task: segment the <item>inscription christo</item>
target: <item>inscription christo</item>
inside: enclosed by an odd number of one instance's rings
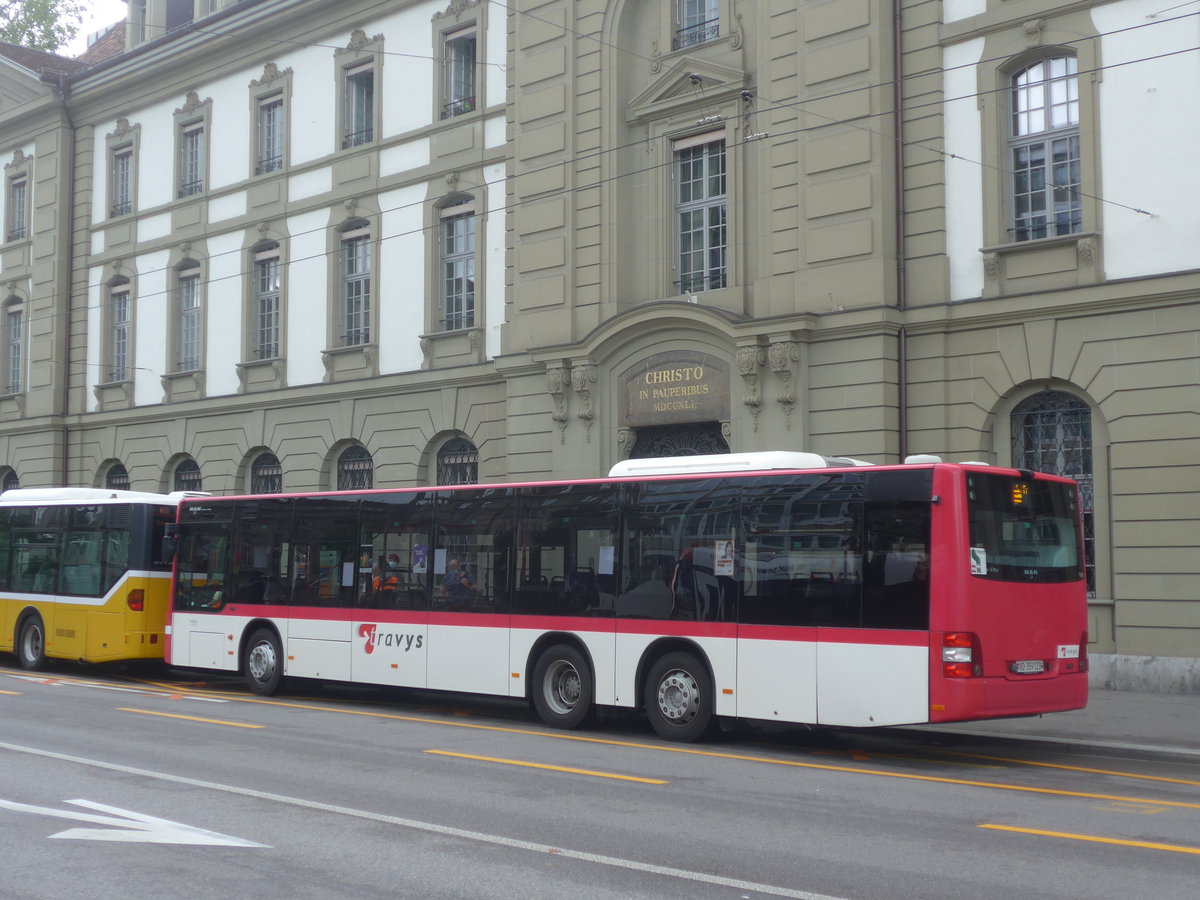
[[[639,388],[638,400],[649,404],[649,409],[654,412],[694,410],[699,408],[698,398],[704,397],[710,393],[710,385],[701,383],[705,375],[703,366],[686,366],[666,369],[653,370],[646,373],[642,379],[644,387]]]

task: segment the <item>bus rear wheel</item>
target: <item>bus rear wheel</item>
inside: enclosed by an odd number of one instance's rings
[[[655,662],[650,670],[644,686],[644,707],[652,726],[659,736],[668,740],[684,742],[694,741],[709,735],[715,726],[713,690],[711,680],[703,663],[692,654],[685,652],[673,652],[665,655]]]
[[[536,711],[544,723],[552,727],[569,729],[580,727],[591,720],[594,710],[593,703],[594,689],[592,673],[585,657],[576,648],[566,644],[557,644],[546,649],[540,656],[534,668],[532,701]]]
[[[38,614],[32,614],[25,619],[21,625],[18,638],[18,654],[21,667],[27,670],[41,669],[45,661],[45,634],[43,622]]]
[[[283,658],[279,640],[273,630],[262,628],[255,631],[246,645],[243,669],[248,686],[254,693],[266,696],[274,694],[281,689],[283,681]]]

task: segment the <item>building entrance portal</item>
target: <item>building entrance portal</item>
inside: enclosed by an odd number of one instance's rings
[[[629,458],[649,458],[730,453],[730,447],[722,433],[721,424],[716,422],[661,426],[649,426],[636,429],[636,439]]]

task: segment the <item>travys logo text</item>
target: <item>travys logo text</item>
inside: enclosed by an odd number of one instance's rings
[[[372,654],[377,647],[396,648],[405,652],[422,649],[424,635],[420,634],[401,633],[389,631],[380,631],[378,624],[361,624],[358,630],[358,636],[365,639],[364,650],[366,654]]]

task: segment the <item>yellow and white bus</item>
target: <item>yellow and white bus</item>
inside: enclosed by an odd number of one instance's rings
[[[171,562],[161,556],[165,526],[175,520],[179,501],[191,492],[160,494],[92,488],[11,489],[0,494],[0,651],[15,651],[23,668],[36,670],[49,658],[94,662],[136,659],[161,659],[164,654],[164,632],[169,606]]]

